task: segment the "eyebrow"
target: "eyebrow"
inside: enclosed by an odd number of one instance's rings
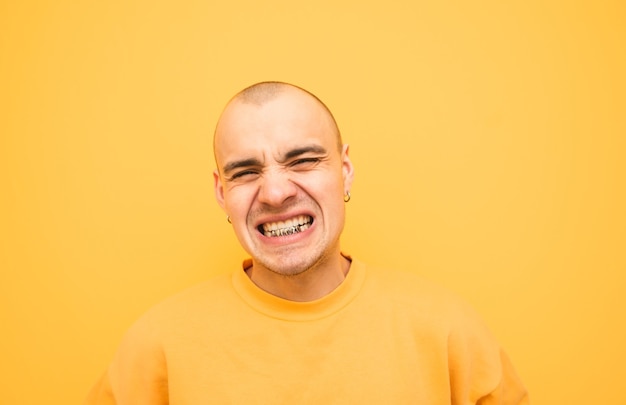
[[[307,153],[322,154],[327,154],[327,150],[323,147],[318,145],[309,145],[290,150],[285,153],[283,157],[279,159],[279,163],[283,163],[289,160]],[[245,167],[262,166],[263,162],[256,158],[249,158],[247,159],[238,160],[230,162],[223,166],[223,173],[226,174],[236,169]]]
[[[247,159],[239,160],[230,162],[225,165],[222,170],[226,174],[236,169],[244,167],[261,166],[262,162],[255,158],[251,158]]]
[[[295,157],[300,156],[307,153],[322,154],[326,154],[327,150],[323,147],[318,145],[310,145],[293,149],[287,152],[280,161],[282,163],[286,161]]]

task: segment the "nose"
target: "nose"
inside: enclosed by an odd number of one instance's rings
[[[297,194],[297,187],[289,178],[288,173],[276,170],[278,171],[265,172],[262,178],[258,194],[258,198],[259,202],[272,206],[278,207]]]

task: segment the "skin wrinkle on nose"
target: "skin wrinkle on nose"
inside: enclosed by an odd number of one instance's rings
[[[277,169],[267,170],[263,173],[258,193],[259,201],[272,206],[278,206],[284,203],[289,198],[297,193],[297,185],[293,183],[289,177],[289,173],[279,173],[283,170]],[[284,179],[280,179],[280,177],[288,177]],[[279,180],[275,178],[279,176]]]

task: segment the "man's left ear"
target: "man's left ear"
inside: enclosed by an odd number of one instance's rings
[[[223,184],[222,184],[218,170],[216,169],[213,174],[214,180],[214,190],[216,199],[221,208],[225,211],[224,193],[223,188]]]
[[[342,167],[344,183],[344,191],[348,192],[351,188],[354,176],[354,167],[349,157],[349,145],[344,143],[342,150]]]

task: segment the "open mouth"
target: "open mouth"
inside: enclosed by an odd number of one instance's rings
[[[313,222],[313,217],[306,215],[301,215],[285,221],[269,222],[258,226],[258,230],[266,237],[277,237],[291,235],[301,232],[309,228]]]

